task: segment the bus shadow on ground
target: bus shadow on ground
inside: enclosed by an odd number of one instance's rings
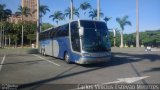
[[[22,89],[33,88],[35,90],[37,87],[37,90],[38,90],[38,88],[49,82],[53,82],[53,81],[69,77],[77,75],[84,73],[91,72],[97,70],[98,70],[109,67],[113,67],[115,66],[129,63],[132,67],[138,76],[141,76],[138,71],[137,71],[132,63],[135,62],[141,61],[144,60],[150,60],[148,61],[153,62],[159,60],[160,60],[160,55],[150,54],[136,54],[120,53],[113,53],[113,56],[111,61],[106,63],[101,63],[86,65],[76,65],[66,70],[54,77],[41,80],[37,81],[24,84],[21,85],[17,88]],[[76,67],[80,66],[84,67],[89,68],[89,69],[81,71],[74,72],[66,74],[64,73],[71,71],[71,70],[76,68]],[[151,71],[159,71],[160,69],[160,68],[156,68],[158,69],[151,69]],[[137,57],[136,58],[136,59],[133,58]],[[148,72],[147,70],[146,72]],[[121,57],[122,56],[124,57]]]
[[[154,72],[160,72],[160,67],[155,67],[157,68],[152,68],[148,70],[143,71],[143,73]]]
[[[113,55],[110,61],[105,63],[99,63],[84,65],[80,65],[88,68],[93,67],[108,67],[113,66],[120,65],[128,63],[136,62],[144,60],[148,60],[148,61],[152,62],[160,60],[160,55],[154,54],[135,54],[121,53],[113,53]]]

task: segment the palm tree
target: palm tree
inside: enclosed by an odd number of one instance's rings
[[[22,33],[21,46],[23,49],[23,40],[24,34],[23,36],[24,32],[23,34],[24,31],[23,28],[24,30],[23,24],[24,20],[24,16],[27,17],[32,14],[30,12],[30,9],[27,7],[18,6],[20,7],[18,9],[21,14],[22,26]]]
[[[93,18],[92,19],[92,20],[95,19],[96,19],[97,15],[97,9],[92,9],[89,13],[89,17]],[[101,11],[100,13],[100,17],[103,17],[103,13]]]
[[[116,47],[116,34],[120,32],[119,31],[118,28],[114,28],[116,29],[113,29],[113,35],[114,47]]]
[[[0,47],[3,47],[3,40],[2,27],[3,29],[2,21],[4,12],[5,4],[0,4],[0,20],[1,30],[0,37],[1,35],[0,40],[1,41],[0,44],[1,46]]]
[[[80,4],[80,9],[84,11],[84,16],[86,14],[86,10],[89,9],[91,9],[91,5],[87,2],[83,2],[85,3]]]
[[[72,15],[71,14],[71,10],[69,6],[64,12],[64,14],[67,18],[69,15],[69,19],[73,18],[71,17]],[[80,10],[73,7],[73,15],[77,16],[78,17],[79,17],[79,13],[78,10]]]
[[[40,31],[41,33],[42,20],[43,14],[44,16],[47,12],[48,10],[50,12],[49,8],[47,8],[49,7],[45,5],[41,5],[39,8],[40,16]]]
[[[62,12],[61,11],[57,11],[52,14],[54,15],[50,15],[49,18],[52,18],[53,21],[57,21],[56,22],[58,26],[58,21],[63,20],[64,20],[64,16]]]
[[[0,20],[3,21],[1,20],[6,21],[7,21],[7,19],[11,14],[12,16],[12,11],[9,9],[5,9],[6,5],[4,4],[0,4]]]
[[[123,47],[123,36],[124,26],[126,25],[130,25],[131,27],[131,22],[126,19],[130,18],[127,16],[125,16],[121,18],[116,18],[116,20],[119,24],[121,29],[121,43],[120,47]]]
[[[4,47],[4,37],[6,40],[6,36],[4,34],[5,25],[4,25],[3,21],[7,21],[8,17],[12,14],[12,11],[9,9],[5,9],[6,5],[4,4],[0,4],[0,15],[1,29],[0,35],[1,37],[1,47]],[[2,32],[3,32],[3,33],[2,34]]]
[[[0,19],[6,21],[8,17],[12,14],[12,11],[9,9],[5,9],[6,5],[4,4],[0,4]]]
[[[107,25],[107,22],[112,18],[110,17],[104,17],[104,19],[103,19],[106,23]]]
[[[140,1],[136,0],[136,47],[139,47],[139,3],[138,2]]]

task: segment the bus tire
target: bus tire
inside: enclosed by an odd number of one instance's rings
[[[72,63],[71,62],[69,59],[69,54],[66,52],[65,51],[64,58],[65,62],[68,64]]]

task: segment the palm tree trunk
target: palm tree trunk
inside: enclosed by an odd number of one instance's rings
[[[9,46],[10,48],[11,39],[9,34]]]
[[[4,25],[2,28],[2,48],[4,48]]]
[[[7,39],[6,35],[4,36],[5,42],[5,48],[7,45]]]
[[[115,29],[113,29],[113,33],[114,43],[114,47],[116,47],[115,42],[116,44],[115,38],[116,40],[116,33]],[[107,26],[107,22],[106,20],[106,24]]]
[[[31,45],[31,38],[30,40],[30,47]]]
[[[17,48],[17,39],[15,42],[14,48]]]
[[[123,29],[121,32],[121,43],[120,47],[123,48],[124,47],[123,44]]]
[[[136,47],[139,47],[139,6],[138,2],[140,1],[136,0]]]
[[[115,42],[115,36],[114,39],[114,47],[116,47]]]
[[[40,33],[42,30],[42,15],[40,18]]]
[[[97,20],[100,20],[100,0],[97,0]]]
[[[0,34],[0,47],[2,47],[2,18],[1,20],[1,27],[0,31],[1,29]]]
[[[24,35],[23,31],[23,27],[24,28],[22,23],[22,31],[21,32],[22,34],[21,39],[22,37],[21,42],[21,48],[23,48],[23,35],[24,37],[23,33]],[[23,22],[23,21],[22,20],[22,22]]]
[[[73,20],[73,0],[71,0],[71,18],[69,19]]]
[[[23,31],[24,27],[23,26],[23,13],[22,16],[22,25],[21,30],[22,28],[21,33],[21,48],[23,48],[23,35],[24,37],[23,33],[24,35]]]
[[[37,0],[37,25],[36,38],[36,48],[39,48],[39,33],[40,23],[40,19],[39,21],[40,17],[39,12],[39,7],[40,3],[39,0]]]

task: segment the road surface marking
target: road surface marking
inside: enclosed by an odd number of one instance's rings
[[[116,80],[118,81],[116,81],[105,83],[102,84],[112,84],[124,82],[125,83],[132,83],[149,77],[151,76],[143,76],[141,77],[137,77],[125,78],[120,78]]]
[[[2,67],[6,57],[6,55],[4,55],[2,60],[0,64],[0,72],[2,69]]]
[[[39,58],[41,58],[41,59],[53,64],[57,66],[61,66],[60,65],[51,61],[39,56],[40,55],[31,54]]]

